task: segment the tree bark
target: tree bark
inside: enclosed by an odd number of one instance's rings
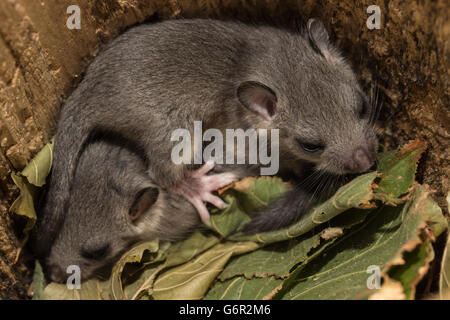
[[[384,99],[380,130],[382,146],[393,148],[413,138],[422,138],[429,143],[429,149],[420,166],[419,179],[436,189],[435,197],[443,209],[449,186],[450,167],[449,128],[450,119],[449,100],[449,44],[450,34],[449,9],[445,0],[429,1],[360,1],[346,0],[329,2],[290,0],[253,1],[243,0],[156,0],[152,1],[136,0],[107,1],[71,0],[5,0],[0,2],[0,268],[0,298],[25,298],[30,281],[30,267],[23,257],[13,264],[20,244],[8,208],[17,195],[17,190],[10,177],[11,172],[21,170],[53,135],[61,103],[79,81],[86,66],[103,46],[125,28],[148,19],[180,17],[233,17],[258,19],[268,17],[288,19],[294,17],[318,17],[326,24],[334,39],[343,50],[345,55],[352,63],[364,82],[374,84],[380,90],[380,99]],[[78,5],[81,10],[81,30],[71,30],[66,27],[67,9],[71,5]],[[369,30],[365,25],[369,15],[365,10],[373,3],[381,8],[381,29]]]

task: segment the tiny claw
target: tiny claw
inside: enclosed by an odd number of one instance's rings
[[[204,195],[203,200],[212,204],[218,208],[220,209],[224,209],[229,205],[221,199],[221,198],[210,193],[208,193]]]
[[[211,227],[211,222],[209,214],[208,217],[203,218],[202,216],[201,218],[202,222],[209,227]]]
[[[194,199],[188,199],[193,205],[196,209],[197,210],[201,220],[205,225],[210,226],[211,226],[210,219],[210,215],[208,210],[202,200],[198,198]]]
[[[193,176],[200,177],[205,175],[214,168],[215,164],[214,160],[208,160],[203,166],[193,172]]]

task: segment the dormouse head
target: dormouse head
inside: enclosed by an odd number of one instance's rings
[[[127,149],[109,145],[102,142],[96,142],[87,146],[80,158],[71,189],[71,195],[65,207],[65,221],[55,241],[45,262],[48,277],[54,282],[64,282],[71,273],[70,268],[79,268],[82,280],[89,278],[102,268],[110,264],[146,231],[138,226],[143,217],[156,223],[158,218],[153,209],[161,202],[160,191],[149,179],[145,173],[146,168],[142,160]]]
[[[328,34],[324,26],[319,20],[309,19],[304,34],[280,33],[280,39],[276,40],[271,39],[272,43],[265,59],[266,65],[259,67],[257,72],[248,75],[249,80],[239,84],[236,92],[237,98],[244,107],[259,116],[261,126],[280,129],[280,157],[286,157],[315,164],[316,169],[335,174],[359,173],[366,171],[373,165],[377,148],[377,139],[373,129],[374,119],[374,111],[351,68],[335,47],[330,43]]]

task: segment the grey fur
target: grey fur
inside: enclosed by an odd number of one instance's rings
[[[165,192],[156,186],[148,177],[145,164],[138,155],[126,148],[99,141],[88,145],[79,160],[73,181],[69,204],[66,208],[66,216],[48,257],[45,262],[50,277],[53,281],[62,282],[68,277],[66,270],[69,265],[76,265],[80,267],[82,279],[87,279],[101,268],[109,265],[130,245],[139,241],[158,239],[165,241],[179,240],[199,226],[199,218],[193,206],[179,195]],[[156,199],[151,199],[150,207],[133,222],[128,214],[135,201],[138,194],[143,190],[156,190],[158,195]]]
[[[63,209],[69,198],[75,166],[85,143],[92,131],[98,129],[117,132],[134,141],[144,150],[149,161],[148,174],[161,187],[169,191],[185,174],[187,167],[170,162],[170,153],[173,145],[170,141],[171,132],[177,128],[192,129],[194,120],[203,120],[203,130],[210,128],[280,128],[280,160],[281,172],[301,173],[305,162],[315,163],[318,169],[339,174],[366,170],[371,163],[376,141],[367,117],[360,117],[358,113],[362,99],[357,79],[349,65],[331,44],[324,45],[323,24],[313,23],[314,29],[308,32],[296,33],[268,26],[255,26],[234,22],[195,19],[191,20],[174,20],[134,27],[120,36],[104,49],[89,67],[82,82],[64,104],[56,137],[53,172],[49,186],[51,196],[43,210],[36,234],[37,252],[43,254],[50,246],[68,212]],[[238,87],[248,81],[262,84],[276,94],[276,112],[272,120],[267,120],[242,105],[237,96]],[[307,153],[299,146],[299,141],[324,144],[326,149],[320,154]],[[256,174],[253,168],[222,167],[221,170],[237,172],[240,176]],[[365,150],[359,160],[355,160],[355,150],[361,147]],[[312,45],[316,39],[320,39],[320,44]]]

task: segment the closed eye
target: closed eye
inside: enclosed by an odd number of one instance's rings
[[[366,97],[362,97],[362,100],[358,109],[358,115],[360,119],[366,118],[368,114],[370,109],[370,103]]]
[[[305,152],[315,154],[321,153],[324,149],[324,145],[322,144],[306,143],[298,140],[298,142],[300,146]]]
[[[110,250],[111,249],[109,244],[105,244],[94,248],[83,248],[81,251],[81,256],[84,258],[91,260],[99,260],[103,259],[109,254]]]

